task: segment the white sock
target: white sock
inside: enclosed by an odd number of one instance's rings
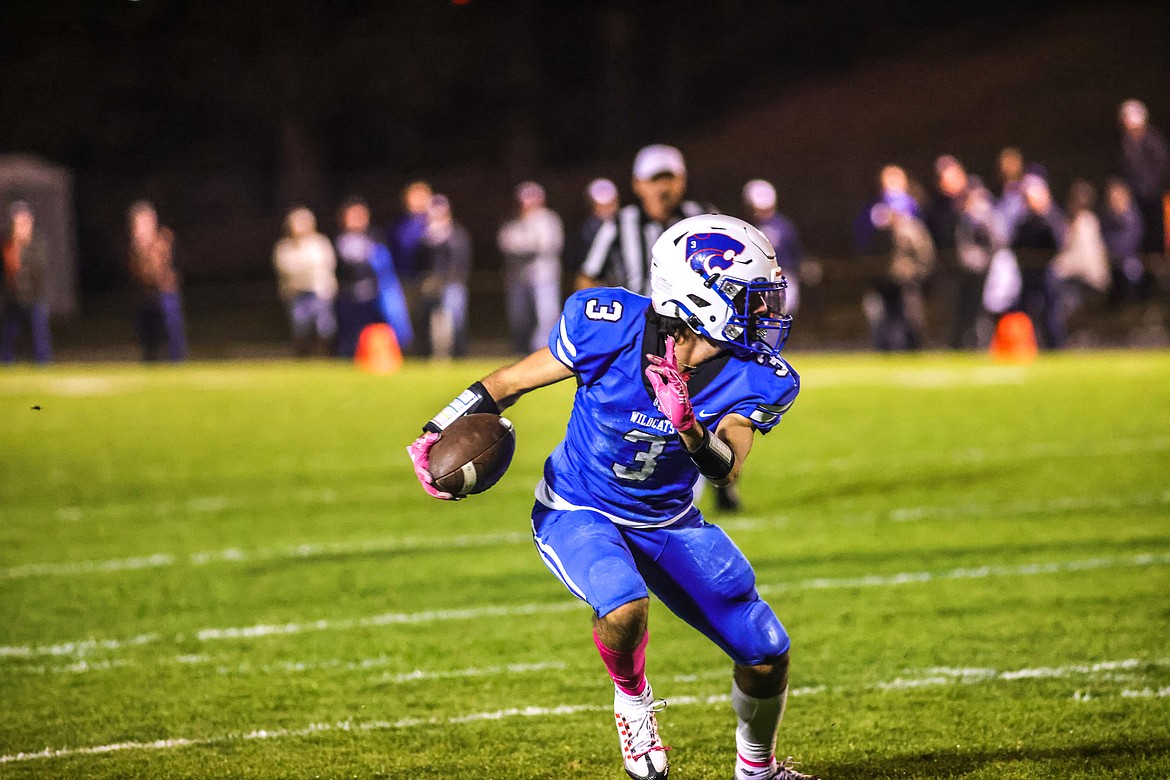
[[[615,685],[615,700],[620,703],[629,707],[647,707],[653,700],[653,691],[651,686],[647,679],[645,687],[641,694],[635,696],[631,696],[623,691]]]
[[[736,778],[767,777],[774,757],[778,729],[783,716],[788,692],[787,687],[776,697],[758,698],[747,695],[733,681],[732,696],[732,706],[737,716],[736,743],[737,753]]]

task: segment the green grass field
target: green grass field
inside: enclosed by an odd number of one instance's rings
[[[613,693],[590,640],[589,613],[544,569],[528,538],[532,487],[567,418],[572,388],[566,384],[529,396],[511,411],[520,445],[509,474],[491,492],[457,504],[436,503],[417,487],[403,449],[425,419],[492,364],[479,362],[440,367],[413,365],[386,379],[338,365],[292,363],[18,369],[0,372],[0,777],[174,777],[623,778],[609,710]],[[742,479],[745,513],[720,520],[756,566],[759,584],[793,637],[792,694],[779,748],[827,779],[912,777],[1023,778],[1170,778],[1170,352],[1066,355],[1022,367],[993,365],[981,357],[790,356],[804,380],[801,398],[774,434],[758,439]],[[660,719],[675,778],[729,778],[734,757],[729,660],[655,603],[648,669],[656,691],[671,703]]]

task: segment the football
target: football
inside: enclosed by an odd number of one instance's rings
[[[482,493],[497,483],[509,466],[515,450],[515,434],[513,425],[508,419],[494,414],[479,413],[458,418],[442,432],[441,438],[431,448],[429,456],[429,471],[438,489],[460,496]]]

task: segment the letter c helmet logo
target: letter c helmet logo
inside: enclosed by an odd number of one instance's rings
[[[738,255],[744,251],[745,245],[723,233],[708,233],[704,234],[692,234],[687,241],[687,259],[693,270],[707,274],[712,273],[717,270],[724,271],[732,267]]]

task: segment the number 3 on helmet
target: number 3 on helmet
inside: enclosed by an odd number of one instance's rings
[[[731,216],[708,214],[684,219],[665,231],[652,248],[650,279],[652,305],[657,314],[682,319],[691,330],[742,353],[776,356],[784,346],[792,322],[785,308],[786,282],[777,264],[775,251],[766,237],[751,224]]]

